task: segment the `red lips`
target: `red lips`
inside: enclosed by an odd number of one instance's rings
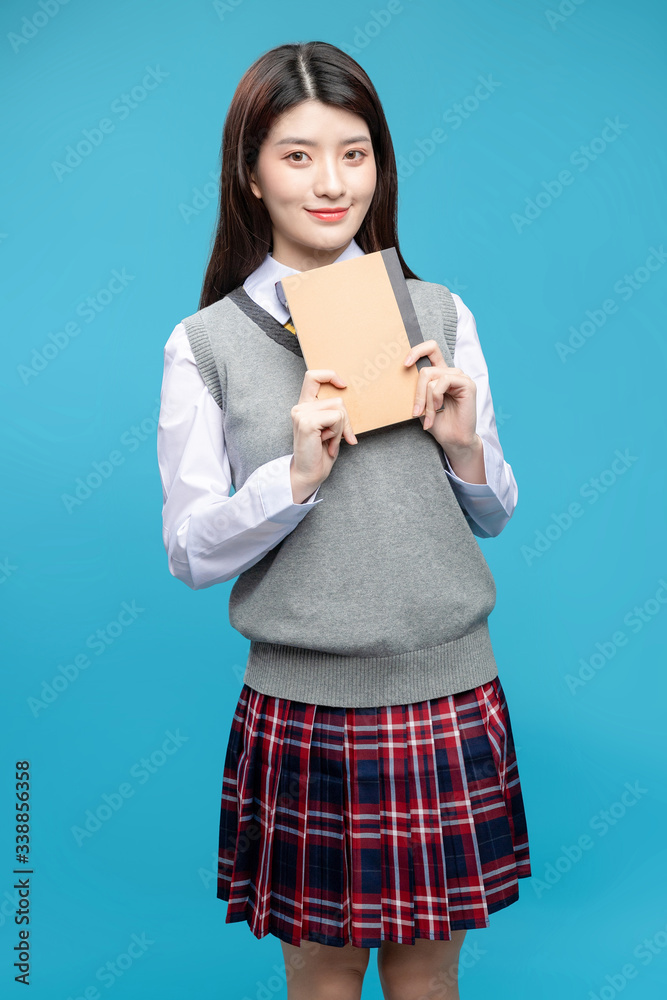
[[[349,208],[326,209],[314,210],[306,210],[312,215],[317,218],[327,221],[335,221],[344,218]]]

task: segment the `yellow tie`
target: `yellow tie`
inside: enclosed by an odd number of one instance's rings
[[[291,315],[287,322],[283,324],[285,328],[295,335],[296,335],[296,331],[292,323],[291,322]]]

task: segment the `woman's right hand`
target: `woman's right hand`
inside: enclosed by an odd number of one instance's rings
[[[321,400],[317,398],[320,385],[327,382],[343,388],[346,384],[331,368],[305,371],[299,402],[291,410],[293,426],[293,456],[290,467],[290,472],[294,502],[301,503],[327,478],[338,455],[342,436],[351,444],[358,444],[341,396]]]

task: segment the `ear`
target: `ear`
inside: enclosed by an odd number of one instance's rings
[[[260,188],[258,184],[257,184],[255,172],[253,170],[250,175],[250,186],[253,193],[260,201],[262,197]]]

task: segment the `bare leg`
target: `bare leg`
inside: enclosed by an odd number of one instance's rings
[[[377,959],[379,976],[385,1000],[459,1000],[458,979],[458,965],[459,953],[467,930],[452,931],[450,941],[423,939],[417,938],[414,945],[397,943],[385,940],[381,942]]]
[[[364,975],[368,964],[370,948],[356,948],[349,944],[342,947],[330,946],[303,939],[299,948],[281,940],[286,971],[288,1000],[360,1000]]]

